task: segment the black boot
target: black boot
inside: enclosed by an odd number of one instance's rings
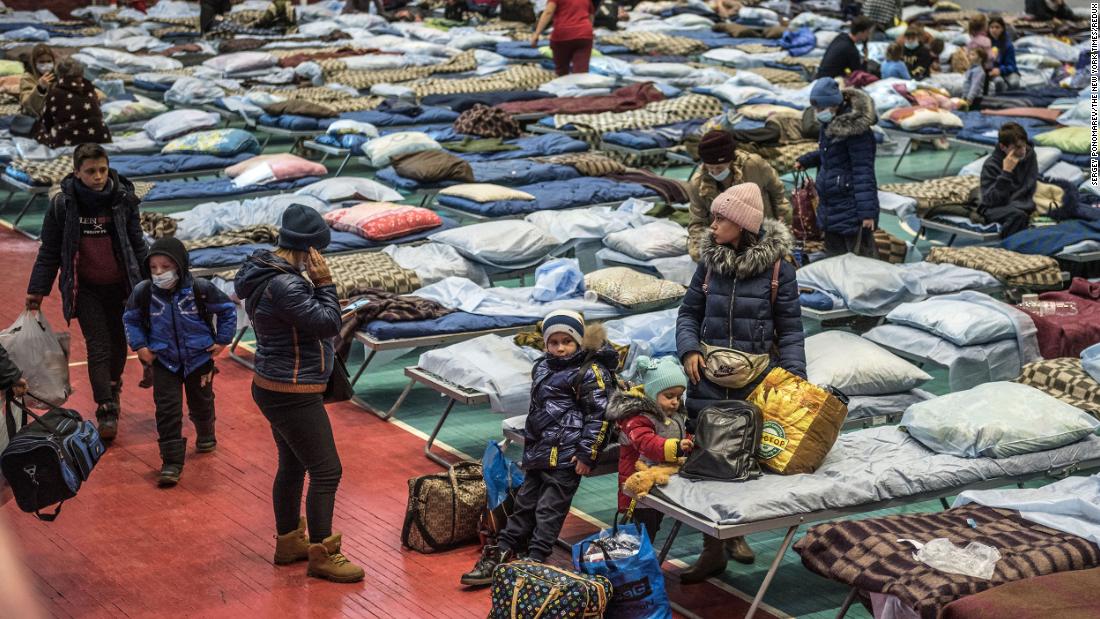
[[[199,453],[206,453],[213,452],[216,448],[217,442],[215,434],[215,430],[214,419],[207,421],[195,421],[194,424],[196,431],[196,451]]]
[[[460,580],[461,584],[468,586],[486,586],[492,584],[494,572],[498,565],[509,561],[514,557],[511,551],[502,549],[497,546],[487,545],[482,550],[482,555],[475,565],[472,570],[462,575]]]
[[[97,427],[101,440],[108,443],[114,440],[117,435],[119,410],[116,404],[113,402],[100,403],[96,411]]]
[[[182,471],[184,461],[187,439],[182,438],[168,441],[163,441],[159,443],[162,460],[162,465],[158,480],[158,486],[163,487],[175,486],[178,482]]]

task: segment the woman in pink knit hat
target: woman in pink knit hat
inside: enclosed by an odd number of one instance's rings
[[[744,400],[773,367],[779,366],[801,377],[806,377],[804,338],[795,268],[785,258],[790,254],[795,242],[789,228],[781,222],[764,218],[761,191],[755,183],[740,183],[724,191],[711,204],[712,222],[709,235],[703,237],[700,247],[701,260],[678,313],[676,332],[678,353],[689,378],[686,401],[690,427],[700,411],[712,403],[727,400]],[[738,389],[719,386],[705,378],[703,344],[735,349],[744,353],[770,355],[770,362],[757,377]],[[716,538],[705,537],[703,552],[693,566],[681,573],[681,583],[696,583],[722,573],[726,567],[727,556],[743,563],[752,563],[756,557],[743,538],[734,538],[724,543]]]

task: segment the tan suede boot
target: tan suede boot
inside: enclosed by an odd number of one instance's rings
[[[755,554],[744,537],[738,537],[726,540],[725,547],[729,558],[743,564],[753,564],[755,561]]]
[[[340,533],[334,533],[319,544],[309,544],[309,563],[306,575],[341,583],[351,583],[361,581],[364,577],[364,569],[352,563],[340,553],[342,537]]]
[[[704,535],[704,543],[702,552],[694,564],[680,573],[680,584],[694,584],[702,582],[709,578],[720,575],[726,570],[727,560],[724,542],[716,538]]]
[[[306,520],[302,516],[297,529],[286,534],[276,536],[276,546],[273,561],[275,565],[285,565],[309,559],[309,544],[306,532]]]

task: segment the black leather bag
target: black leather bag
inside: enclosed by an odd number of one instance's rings
[[[326,403],[333,403],[342,402],[350,400],[354,397],[354,390],[351,384],[349,372],[343,360],[338,354],[334,354],[334,366],[325,390],[323,400]]]
[[[694,438],[694,446],[680,472],[683,477],[695,480],[741,481],[757,477],[762,473],[754,455],[761,442],[763,420],[762,413],[758,407],[748,402],[737,400],[715,402],[703,409],[698,416]]]

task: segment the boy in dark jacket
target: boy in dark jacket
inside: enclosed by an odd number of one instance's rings
[[[97,144],[81,144],[73,153],[74,172],[60,182],[61,191],[55,195],[43,221],[40,246],[27,289],[26,308],[38,310],[44,296],[48,295],[56,277],[61,296],[63,315],[68,322],[75,317],[80,324],[88,353],[88,369],[101,439],[112,441],[117,433],[122,376],[127,354],[127,344],[122,319],[125,303],[133,287],[145,278],[147,248],[139,218],[138,201],[132,183],[110,168],[106,151]]]
[[[830,256],[852,253],[868,257],[878,257],[873,233],[879,217],[878,187],[875,172],[876,143],[871,127],[878,121],[874,105],[869,95],[854,89],[841,90],[835,80],[824,78],[814,82],[810,96],[810,101],[821,124],[818,150],[804,155],[796,162],[796,169],[818,168],[816,183],[819,199],[818,222],[824,233],[825,251]]]
[[[138,284],[131,295],[124,316],[127,338],[131,347],[143,363],[152,367],[155,414],[162,465],[158,480],[160,486],[173,486],[178,483],[184,461],[186,438],[182,436],[182,392],[186,392],[190,417],[196,428],[196,450],[200,453],[212,452],[216,446],[214,426],[213,358],[232,340],[236,327],[236,307],[229,298],[205,279],[192,277],[189,273],[188,254],[182,242],[174,238],[164,238],[155,242],[149,251],[148,262],[151,278]],[[213,316],[217,317],[216,332],[213,323]]]
[[[1036,191],[1039,172],[1035,151],[1029,144],[1026,132],[1018,123],[1005,123],[998,132],[998,145],[982,167],[981,175],[979,212],[988,223],[1000,223],[1002,236],[1007,237],[1028,227],[1031,214],[1035,211],[1034,195]]]
[[[591,472],[608,438],[608,424],[604,417],[609,398],[615,386],[614,368],[618,366],[618,354],[606,341],[606,331],[597,324],[586,329],[582,316],[575,312],[560,309],[547,315],[541,324],[546,354],[534,363],[531,402],[525,426],[525,439],[522,463],[526,476],[516,496],[515,508],[499,538],[499,546],[487,546],[472,570],[461,577],[461,584],[475,586],[491,585],[493,570],[500,564],[513,558],[527,539],[526,559],[543,563],[548,558],[570,508],[571,502],[583,476]]]
[[[690,452],[693,445],[687,429],[687,417],[682,398],[687,387],[687,376],[673,357],[654,359],[640,355],[634,362],[635,376],[640,384],[628,391],[618,391],[612,395],[606,414],[607,421],[618,425],[620,444],[618,470],[619,491],[618,496],[618,511],[623,514],[630,511],[632,499],[623,492],[623,486],[627,479],[636,472],[636,462],[641,461],[647,464],[676,463]],[[633,522],[644,525],[651,542],[655,536],[663,519],[661,512],[651,508],[635,507],[632,512]]]

